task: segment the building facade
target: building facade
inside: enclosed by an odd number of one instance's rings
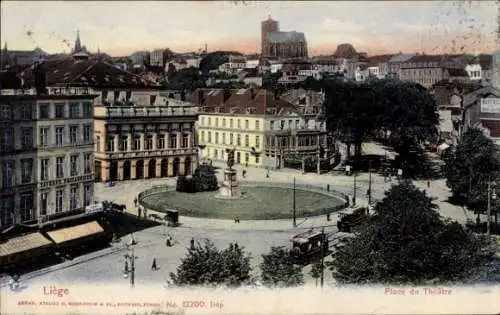
[[[327,136],[325,123],[314,120],[311,116],[302,111],[301,106],[293,104],[263,89],[248,88],[236,90],[204,89],[198,90],[194,98],[201,108],[198,130],[198,138],[205,147],[202,153],[204,158],[219,161],[225,161],[227,157],[226,149],[235,149],[235,164],[263,167],[278,168],[286,166],[284,162],[287,157],[294,157],[317,156],[322,146],[327,147]]]
[[[197,119],[197,108],[188,103],[161,96],[159,92],[131,91],[135,106],[95,106],[94,112],[95,126],[95,160],[94,164],[96,179],[104,182],[111,181],[179,176],[192,174],[197,167],[198,159],[198,151],[194,130]]]
[[[33,90],[18,90],[2,91],[0,98],[0,164],[1,168],[0,177],[1,186],[0,195],[0,230],[4,230],[15,224],[39,224],[68,216],[84,213],[85,207],[93,202],[93,172],[92,168],[93,152],[93,109],[92,100],[95,96],[88,88],[65,88],[49,89],[45,95],[39,95]]]
[[[164,50],[160,49],[155,50],[151,51],[150,56],[150,65],[153,66],[163,66],[164,64],[164,57],[163,59],[164,54]]]

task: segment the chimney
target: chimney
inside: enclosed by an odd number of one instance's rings
[[[46,63],[42,62],[34,65],[34,70],[33,68],[34,74],[35,87],[37,95],[45,95],[47,94],[46,81],[46,77],[45,64]]]

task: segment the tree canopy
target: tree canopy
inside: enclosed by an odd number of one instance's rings
[[[432,282],[460,281],[468,278],[479,267],[493,259],[489,241],[481,237],[466,233],[460,224],[443,220],[436,211],[437,207],[426,193],[408,182],[403,182],[387,191],[384,199],[377,204],[374,209],[375,213],[362,231],[333,254],[334,260],[331,265],[334,278],[341,283],[361,284],[365,283],[428,284]]]
[[[498,147],[479,128],[469,128],[463,135],[455,147],[451,147],[444,152],[443,157],[445,164],[442,169],[445,176],[447,185],[451,190],[454,198],[476,212],[485,212],[487,205],[487,181],[497,181],[500,174],[500,163]],[[494,201],[494,209],[498,211],[498,204]],[[500,188],[496,184],[497,194],[500,193]]]
[[[263,261],[260,266],[261,270],[261,278],[263,285],[271,287],[286,287],[297,286],[303,284],[304,280],[301,267],[294,264],[289,252],[285,247],[271,247],[269,254],[262,255]]]
[[[391,79],[379,80],[371,80],[360,83],[346,80],[341,77],[314,82],[313,89],[323,89],[326,97],[325,108],[328,129],[340,140],[355,146],[356,156],[360,158],[362,142],[379,131],[385,130],[389,131],[391,142],[398,153],[404,160],[412,147],[437,136],[437,126],[439,122],[436,105],[431,95],[423,88],[418,85]]]
[[[251,277],[250,256],[246,253],[244,249],[235,244],[230,244],[228,248],[221,250],[217,249],[213,243],[206,239],[204,244],[197,244],[194,249],[190,249],[178,268],[176,273],[171,273],[170,276],[174,284],[180,286],[217,286],[221,285],[228,286],[237,286],[251,283]]]

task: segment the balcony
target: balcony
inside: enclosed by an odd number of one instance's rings
[[[94,117],[119,118],[133,118],[156,117],[183,116],[192,116],[198,114],[198,107],[186,106],[145,106],[141,107],[135,106],[131,107],[125,106],[117,107],[113,107],[96,106],[94,109]]]
[[[60,149],[65,148],[75,148],[85,146],[94,146],[94,142],[93,140],[87,141],[85,141],[81,140],[83,141],[78,141],[73,143],[65,142],[64,142],[60,144],[53,143],[49,144],[41,144],[35,149],[42,150]]]
[[[110,159],[143,158],[152,158],[165,157],[179,155],[192,155],[197,154],[198,150],[197,148],[184,148],[174,149],[170,148],[168,149],[160,149],[148,151],[142,151],[120,152],[106,152]]]

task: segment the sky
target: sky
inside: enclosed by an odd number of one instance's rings
[[[208,51],[227,50],[249,53],[260,52],[260,22],[271,16],[274,20],[278,20],[282,31],[299,31],[305,33],[310,55],[332,54],[340,43],[351,43],[357,51],[366,52],[370,55],[401,52],[452,53],[490,53],[495,47],[497,16],[498,10],[495,1],[486,0],[478,1],[434,1],[225,1],[1,1],[0,38],[1,48],[7,42],[8,50],[32,50],[37,46],[50,53],[69,52],[74,45],[77,30],[79,30],[82,43],[92,52],[99,50],[113,56],[125,56],[137,51],[169,48],[176,52],[197,51],[207,45]]]

